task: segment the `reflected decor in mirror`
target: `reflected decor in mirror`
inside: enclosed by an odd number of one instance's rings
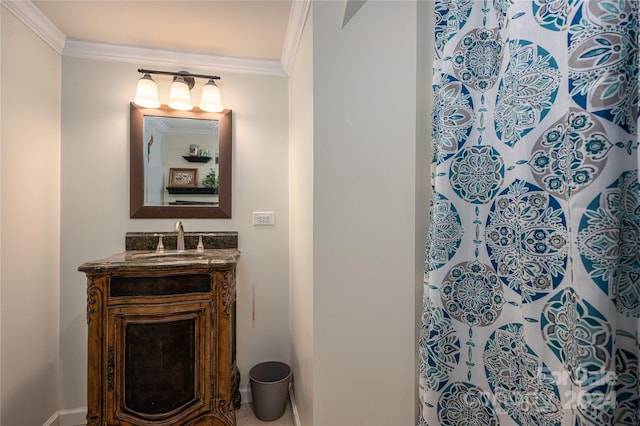
[[[158,108],[143,108],[131,103],[130,108],[130,218],[231,218],[232,192],[231,176],[232,160],[232,110],[224,110],[220,112],[178,111],[165,106]]]

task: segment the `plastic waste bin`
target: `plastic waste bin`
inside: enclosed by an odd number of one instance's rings
[[[260,363],[256,365],[250,370],[249,375],[253,404],[253,409],[257,418],[263,421],[272,421],[281,417],[285,413],[288,396],[288,392],[291,376],[291,368],[285,363],[274,361]]]

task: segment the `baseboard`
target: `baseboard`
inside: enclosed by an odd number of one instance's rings
[[[59,414],[60,413],[56,412],[42,425],[45,426],[59,426]]]
[[[290,387],[289,392],[289,397],[291,405],[292,417],[294,425],[295,426],[301,426],[301,424],[298,411],[294,393],[292,389]]]
[[[78,409],[64,410],[60,410],[60,419],[59,426],[82,426],[86,425],[87,408],[76,408]]]
[[[78,408],[76,409],[60,410],[52,415],[43,426],[82,426],[86,425],[86,420],[87,408]]]
[[[78,408],[76,409],[60,410],[52,415],[42,426],[82,426],[86,425],[86,420],[87,408]],[[289,395],[294,426],[301,426],[301,424],[294,395],[290,388]],[[248,388],[242,388],[240,391],[242,398],[242,403],[251,403],[251,394]]]
[[[239,391],[241,395],[241,403],[243,404],[252,402],[252,398],[250,390],[247,386],[243,388],[239,388]]]

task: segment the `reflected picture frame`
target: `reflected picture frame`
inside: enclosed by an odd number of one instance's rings
[[[170,168],[169,180],[167,186],[170,188],[196,188],[198,183],[197,176],[198,169],[194,168]]]

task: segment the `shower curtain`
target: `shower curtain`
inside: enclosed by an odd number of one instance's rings
[[[640,316],[640,186],[638,182],[638,0],[435,0],[435,35],[432,187],[430,228],[426,251],[422,328],[419,344],[421,425],[485,426],[490,425],[640,425],[638,368]]]

